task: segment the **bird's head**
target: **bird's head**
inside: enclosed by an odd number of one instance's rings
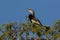
[[[27,10],[31,15],[35,15],[34,10],[30,9],[27,9]]]

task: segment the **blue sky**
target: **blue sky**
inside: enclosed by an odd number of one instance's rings
[[[47,24],[51,26],[53,26],[53,25],[55,21],[60,19],[60,0],[0,0],[0,24],[9,23],[9,20],[11,22],[20,21],[24,21],[25,20],[25,16],[29,14],[26,10],[26,8],[33,8],[31,9],[35,10],[36,16],[41,22],[43,25],[47,25]]]

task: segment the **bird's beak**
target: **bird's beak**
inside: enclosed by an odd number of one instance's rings
[[[28,11],[30,13],[29,9],[27,7],[26,11]]]

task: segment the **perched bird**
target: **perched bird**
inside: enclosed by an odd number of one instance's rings
[[[42,26],[41,22],[35,17],[35,14],[34,10],[30,9],[28,9],[29,14],[30,13],[28,17],[31,23],[34,23],[39,25]]]

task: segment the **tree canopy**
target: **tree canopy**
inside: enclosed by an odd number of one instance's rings
[[[45,38],[46,40],[57,40],[57,39],[60,39],[60,20],[57,20],[52,28],[50,26],[46,25],[46,26],[39,26],[39,25],[33,23],[30,23],[30,22],[21,22],[21,23],[11,22],[6,24],[2,24],[2,25],[0,25],[0,33],[2,33],[0,34],[0,40],[35,40],[36,39],[36,40],[44,40]],[[31,34],[33,34],[32,37]],[[34,36],[36,36],[36,38]],[[35,35],[34,34],[35,34]],[[33,35],[34,35],[34,36]]]

